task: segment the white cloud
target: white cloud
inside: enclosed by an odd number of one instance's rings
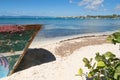
[[[120,11],[120,4],[118,4],[115,8],[115,10]]]
[[[93,10],[97,10],[99,7],[103,7],[103,4],[104,0],[83,0],[77,4],[80,6],[83,6],[87,9]]]

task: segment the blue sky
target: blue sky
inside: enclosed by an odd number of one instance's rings
[[[120,0],[0,0],[0,15],[13,15],[11,16],[21,15],[38,16],[71,16],[88,15],[103,15],[116,14],[120,14]]]

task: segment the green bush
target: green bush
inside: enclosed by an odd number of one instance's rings
[[[120,29],[119,31],[112,34],[113,35],[108,36],[107,41],[114,43],[112,44],[120,43]],[[120,44],[119,46],[119,51],[120,49]]]
[[[88,74],[83,73],[83,70],[80,68],[78,72],[78,75],[82,77],[82,76],[86,76],[87,74],[87,78],[92,78],[94,80],[120,80],[120,59],[115,56],[117,55],[114,55],[114,54],[110,52],[107,52],[101,55],[98,53],[97,52],[95,58],[94,56],[95,61],[94,64],[93,62],[93,58],[90,58],[90,60],[86,58],[83,58],[83,61],[85,65],[85,68],[86,66],[89,70]],[[93,65],[92,66],[92,62],[93,64]]]
[[[112,35],[108,36],[107,40],[113,43],[113,44],[120,43],[120,31],[113,33]]]

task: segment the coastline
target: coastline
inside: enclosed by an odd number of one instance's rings
[[[82,47],[93,45],[104,44],[102,43],[107,43],[107,39],[106,41],[107,36],[113,33],[114,32],[116,31],[111,32],[111,31],[109,32],[94,33],[90,34],[82,34],[70,36],[59,37],[55,38],[50,38],[46,39],[43,41],[37,41],[39,40],[33,41],[33,42],[30,46],[29,48],[31,49],[38,48],[42,48],[48,50],[53,53],[56,57],[63,57],[67,56],[71,54],[76,50]],[[97,41],[94,41],[95,40]]]
[[[116,31],[108,31],[104,32],[92,33],[81,34],[66,36],[59,37],[49,38],[42,38],[41,36],[41,39],[40,36],[35,36],[37,37],[33,40],[33,41],[29,48],[38,48],[42,46],[48,45],[54,43],[59,43],[59,42],[68,40],[78,38],[90,37],[95,36],[105,36],[110,35],[115,32],[119,30],[114,30]],[[39,43],[41,45],[37,45],[37,46],[35,45]],[[39,37],[40,38],[36,38],[38,37]]]
[[[82,78],[80,76],[76,76],[78,69],[81,67],[82,68],[84,69],[84,71],[87,71],[87,69],[84,66],[82,61],[83,57],[87,57],[87,58],[94,57],[96,52],[100,52],[102,54],[108,51],[110,51],[116,54],[116,56],[120,56],[120,54],[119,54],[118,44],[117,45],[113,45],[113,44],[109,43],[106,42],[106,39],[108,35],[112,34],[112,33],[109,33],[109,34],[103,33],[102,35],[100,32],[99,34],[94,33],[95,34],[75,35],[75,36],[69,36],[70,37],[58,38],[54,40],[50,39],[48,40],[49,42],[46,41],[45,44],[44,43],[41,44],[40,42],[37,43],[37,42],[33,42],[33,44],[31,45],[27,54],[30,54],[30,55],[25,55],[25,59],[27,58],[27,61],[25,62],[26,63],[26,65],[22,65],[20,67],[21,67],[26,70],[25,70],[20,71],[13,74],[11,76],[9,76],[0,80],[21,80],[21,79],[25,79],[25,80],[61,80],[64,79],[64,80],[82,80]],[[40,63],[37,63],[35,64],[35,61],[38,60],[37,58],[44,58],[42,60],[40,59],[41,62]],[[47,54],[51,54],[52,56],[51,59],[49,59],[50,58],[50,55]],[[41,55],[41,53],[44,53],[42,54],[43,57],[40,56]],[[45,60],[48,60],[49,59],[50,60],[45,62]],[[33,55],[36,54],[36,56]],[[32,60],[31,60],[31,57],[32,57]],[[36,60],[33,60],[33,59],[36,59]],[[28,65],[30,65],[29,68]],[[42,63],[42,61],[44,62]],[[30,64],[32,64],[32,66]],[[33,65],[34,63],[35,65]],[[44,54],[45,54],[45,57]],[[24,61],[23,62],[24,63]]]

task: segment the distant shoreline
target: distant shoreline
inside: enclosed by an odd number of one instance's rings
[[[120,15],[116,14],[111,14],[113,15],[91,15],[79,16],[66,16],[56,17],[59,18],[73,18],[86,19],[120,19]]]
[[[120,14],[113,14],[109,15],[86,15],[80,16],[82,15],[78,16],[56,16],[58,17],[52,16],[33,16],[23,15],[13,16],[1,15],[0,18],[37,18],[35,19],[44,18],[73,18],[86,19],[120,19]]]

